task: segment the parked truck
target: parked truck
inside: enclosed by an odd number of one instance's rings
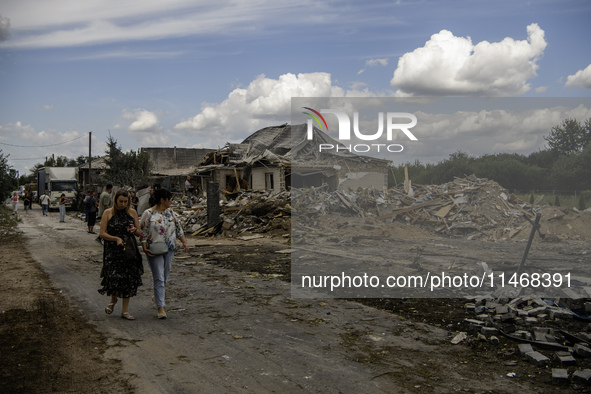
[[[38,194],[40,197],[45,191],[50,198],[49,209],[57,209],[59,204],[59,199],[62,193],[65,194],[66,200],[66,208],[70,208],[74,200],[76,191],[78,187],[78,167],[43,167],[38,170],[37,175]]]

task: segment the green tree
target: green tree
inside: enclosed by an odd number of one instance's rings
[[[441,184],[448,182],[453,181],[454,177],[464,177],[473,173],[473,164],[475,159],[464,152],[458,151],[449,155],[449,159],[445,160],[435,167],[433,168],[432,175],[432,183]]]
[[[130,186],[135,189],[138,185],[147,183],[147,179],[151,170],[151,164],[149,155],[145,152],[134,151],[122,152],[121,148],[117,143],[116,139],[109,135],[107,142],[107,148],[106,152],[108,156],[105,160],[107,167],[105,173],[105,177],[109,183],[121,186]]]
[[[552,168],[550,175],[550,180],[553,189],[574,191],[575,190],[587,190],[591,189],[591,143],[587,145],[582,153],[574,154],[567,156],[560,156]]]
[[[8,156],[4,156],[0,149],[0,200],[2,200],[8,196],[12,190],[15,190],[17,186],[16,171],[7,163]]]
[[[546,169],[551,169],[554,164],[559,156],[558,152],[554,150],[548,149],[540,150],[536,152],[531,153],[526,159],[527,164]]]
[[[560,125],[552,127],[550,134],[544,138],[548,143],[550,149],[557,152],[562,155],[569,155],[582,152],[584,147],[591,141],[591,119],[587,119],[584,126],[576,119],[565,119]]]

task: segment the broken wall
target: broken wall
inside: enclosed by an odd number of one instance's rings
[[[279,192],[285,189],[285,184],[284,175],[281,167],[259,167],[252,169],[251,178],[251,183],[250,188],[255,191],[260,190],[267,190],[275,192]]]
[[[216,150],[212,149],[204,149],[182,148],[174,147],[172,148],[141,148],[141,152],[146,152],[150,155],[150,160],[153,165],[153,171],[158,171],[181,168],[189,168],[197,165],[206,154]]]
[[[387,184],[387,172],[380,172],[361,171],[357,172],[348,172],[344,174],[339,173],[339,181],[338,190],[355,190],[358,188],[365,188],[369,189],[373,188],[379,190],[384,189]]]

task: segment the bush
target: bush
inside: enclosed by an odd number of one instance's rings
[[[578,209],[581,210],[585,210],[586,208],[586,202],[584,197],[585,196],[581,194],[579,197],[578,205]]]

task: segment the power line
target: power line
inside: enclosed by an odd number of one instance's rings
[[[9,160],[32,160],[45,159],[46,157],[27,158],[10,158],[9,156]]]
[[[18,145],[0,142],[1,145],[5,145],[15,147],[37,148],[40,147],[49,147],[53,146],[62,145],[72,142],[84,137],[89,134],[88,132],[74,139],[67,141],[59,143],[46,145]],[[12,159],[15,160],[17,159]]]

